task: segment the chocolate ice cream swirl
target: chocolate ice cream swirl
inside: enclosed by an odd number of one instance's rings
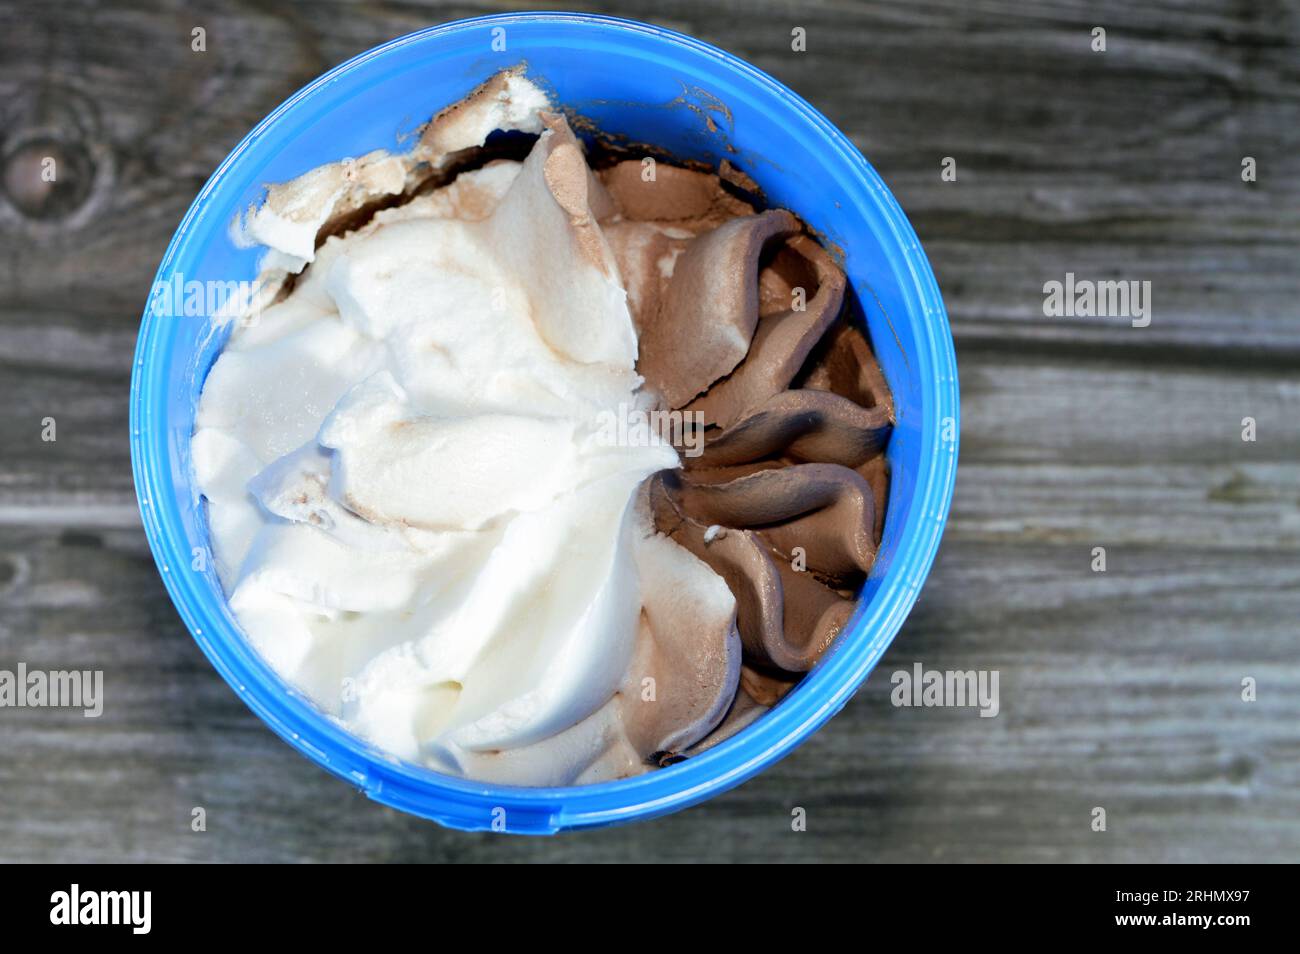
[[[661,761],[703,750],[755,720],[809,670],[847,623],[881,538],[888,486],[884,449],[894,420],[893,398],[864,335],[844,318],[845,274],[795,217],[785,210],[759,211],[715,174],[626,160],[600,173],[614,210],[603,224],[624,280],[639,338],[638,370],[668,408],[699,416],[705,424],[703,453],[649,479],[647,490],[656,528],[716,570],[736,597],[736,625],[744,653],[739,685],[720,725],[701,739],[697,731],[677,734],[683,747],[660,752]],[[693,684],[699,672],[677,676]]]

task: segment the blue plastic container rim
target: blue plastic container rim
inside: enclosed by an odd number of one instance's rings
[[[325,88],[408,45],[465,31],[549,22],[621,34],[625,39],[676,44],[715,60],[777,98],[823,134],[821,144],[855,172],[892,229],[894,265],[902,265],[924,319],[916,328],[934,365],[922,382],[928,412],[921,422],[922,449],[914,499],[890,571],[873,599],[859,607],[835,648],[778,706],[728,741],[681,763],[629,779],[586,786],[533,788],[497,785],[443,775],[391,757],[344,730],[284,683],[238,632],[207,632],[200,609],[210,597],[200,576],[170,570],[189,564],[191,543],[167,502],[171,485],[164,439],[153,431],[149,412],[158,398],[161,376],[150,372],[161,358],[158,319],[146,306],[137,343],[130,395],[131,454],[136,488],[145,533],[166,587],[183,620],[214,667],[261,719],[298,751],[383,804],[461,829],[541,834],[657,816],[695,804],[736,785],[783,757],[845,705],[892,641],[913,606],[937,552],[951,502],[957,467],[959,408],[955,354],[946,312],[933,273],[912,227],[880,177],[845,135],[807,102],[766,73],[716,47],[668,29],[615,17],[573,13],[508,13],[454,21],[400,37],[348,60],[301,89],[266,117],[232,151],[205,184],[176,231],[159,268],[156,282],[170,275],[180,250],[198,226],[214,214],[209,203],[226,173],[255,142],[276,135],[280,120]]]

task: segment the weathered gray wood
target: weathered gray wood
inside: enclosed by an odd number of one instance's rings
[[[28,215],[0,188],[0,664],[105,669],[108,701],[100,720],[63,710],[0,710],[0,858],[7,860],[1116,860],[1297,860],[1300,849],[1300,214],[1300,8],[1295,4],[964,3],[702,4],[673,1],[617,4],[619,14],[657,20],[733,50],[790,84],[844,128],[879,168],[913,219],[942,284],[958,341],[963,401],[962,469],[945,544],[917,609],[867,685],[828,727],[766,774],[707,804],[653,823],[545,840],[458,835],[377,806],[292,753],[250,714],[208,665],[172,609],[140,532],[128,465],[126,392],[138,315],[170,233],[208,174],[256,120],[323,69],[391,36],[491,5],[211,4],[17,5],[0,6],[0,156],[45,129],[60,139],[85,200],[62,220]],[[1119,321],[1043,318],[1042,285],[1067,273],[1153,282],[1154,322],[1143,330]],[[889,675],[918,661],[931,668],[1000,670],[1002,713],[892,707]],[[792,27],[808,29],[808,53],[790,52]],[[189,831],[190,809],[207,808],[208,832]],[[190,51],[192,27],[208,29],[208,53]],[[1090,809],[1107,808],[1108,832],[1090,831]],[[58,419],[58,442],[40,441],[42,417]],[[1092,27],[1107,28],[1108,52],[1090,51]],[[1258,182],[1241,182],[1242,157],[1258,159]],[[1091,572],[1092,547],[1107,547],[1107,573]],[[790,831],[792,807],[808,810],[808,832]],[[1258,702],[1240,701],[1243,677],[1258,680]],[[957,159],[957,182],[940,180],[942,157]],[[1242,417],[1257,420],[1258,441],[1241,441]]]

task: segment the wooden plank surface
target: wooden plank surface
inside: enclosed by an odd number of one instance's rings
[[[6,179],[0,198],[0,667],[104,668],[110,703],[98,721],[58,709],[0,710],[0,860],[1115,860],[1297,860],[1300,856],[1300,188],[1300,4],[1074,2],[723,3],[647,2],[584,5],[675,27],[736,52],[788,83],[847,131],[878,168],[912,218],[942,285],[958,343],[963,399],[962,469],[945,544],[916,610],[866,686],[824,730],[764,775],[709,803],[657,822],[541,840],[452,833],[375,805],[294,754],[239,703],[189,639],[157,576],[136,516],[127,443],[127,388],[137,320],[164,245],[203,181],[250,126],[306,80],[363,49],[414,28],[512,4],[0,4],[0,126],[6,175],[25,144],[52,137],[68,158],[64,217],[31,213]],[[1122,321],[1043,318],[1042,284],[1065,275],[1152,281],[1153,323],[1139,330]],[[971,710],[894,708],[888,676],[919,661],[931,668],[1000,670],[1002,713],[982,720]],[[208,810],[208,832],[190,832],[192,807]],[[208,30],[208,52],[190,51],[192,27]],[[44,416],[58,419],[58,442],[39,439]],[[808,30],[807,53],[789,49],[794,26]],[[1107,808],[1108,831],[1090,830],[1092,807]],[[1107,573],[1091,571],[1093,547],[1107,547]],[[808,831],[791,832],[792,807],[807,809]],[[1090,50],[1092,27],[1107,28],[1107,51]],[[1245,676],[1257,680],[1258,702],[1240,700]],[[957,181],[940,180],[940,162],[956,158]],[[1242,418],[1257,421],[1258,440],[1241,441]],[[1257,160],[1257,182],[1240,179],[1245,156]]]

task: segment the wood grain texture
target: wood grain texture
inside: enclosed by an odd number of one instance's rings
[[[917,608],[867,685],[827,727],[767,773],[709,803],[656,822],[540,840],[451,833],[376,805],[294,754],[239,703],[188,637],[162,586],[138,524],[127,447],[127,389],[137,321],[165,243],[208,175],[255,121],[317,73],[385,39],[436,22],[514,5],[471,3],[0,4],[0,157],[6,174],[32,147],[53,141],[64,156],[59,215],[29,214],[7,178],[0,193],[0,667],[103,668],[108,704],[98,721],[61,709],[0,710],[0,860],[665,861],[736,860],[1297,861],[1300,851],[1300,3],[1056,2],[739,3],[633,2],[583,7],[661,22],[732,50],[791,85],[843,128],[875,164],[913,220],[941,282],[958,345],[963,401],[962,462],[948,535]],[[1145,330],[1117,321],[1043,318],[1042,284],[1065,275],[1151,281],[1155,318]],[[993,720],[969,710],[894,708],[888,676],[919,661],[934,669],[999,669],[1003,711]],[[208,832],[190,832],[192,807],[207,808]],[[208,30],[208,52],[190,52],[192,27]],[[1092,547],[1107,547],[1108,572],[1091,572]],[[1108,832],[1091,832],[1089,811],[1107,808]],[[808,30],[808,52],[790,51],[792,27]],[[1258,702],[1240,701],[1244,676],[1258,680]],[[1107,28],[1107,52],[1090,50],[1092,27]],[[792,807],[807,809],[808,831],[791,832]],[[40,440],[44,417],[57,418],[58,441]],[[941,159],[956,158],[957,181],[940,180]],[[1257,420],[1258,441],[1241,441],[1242,418]],[[1257,182],[1241,182],[1244,156],[1256,158]]]

